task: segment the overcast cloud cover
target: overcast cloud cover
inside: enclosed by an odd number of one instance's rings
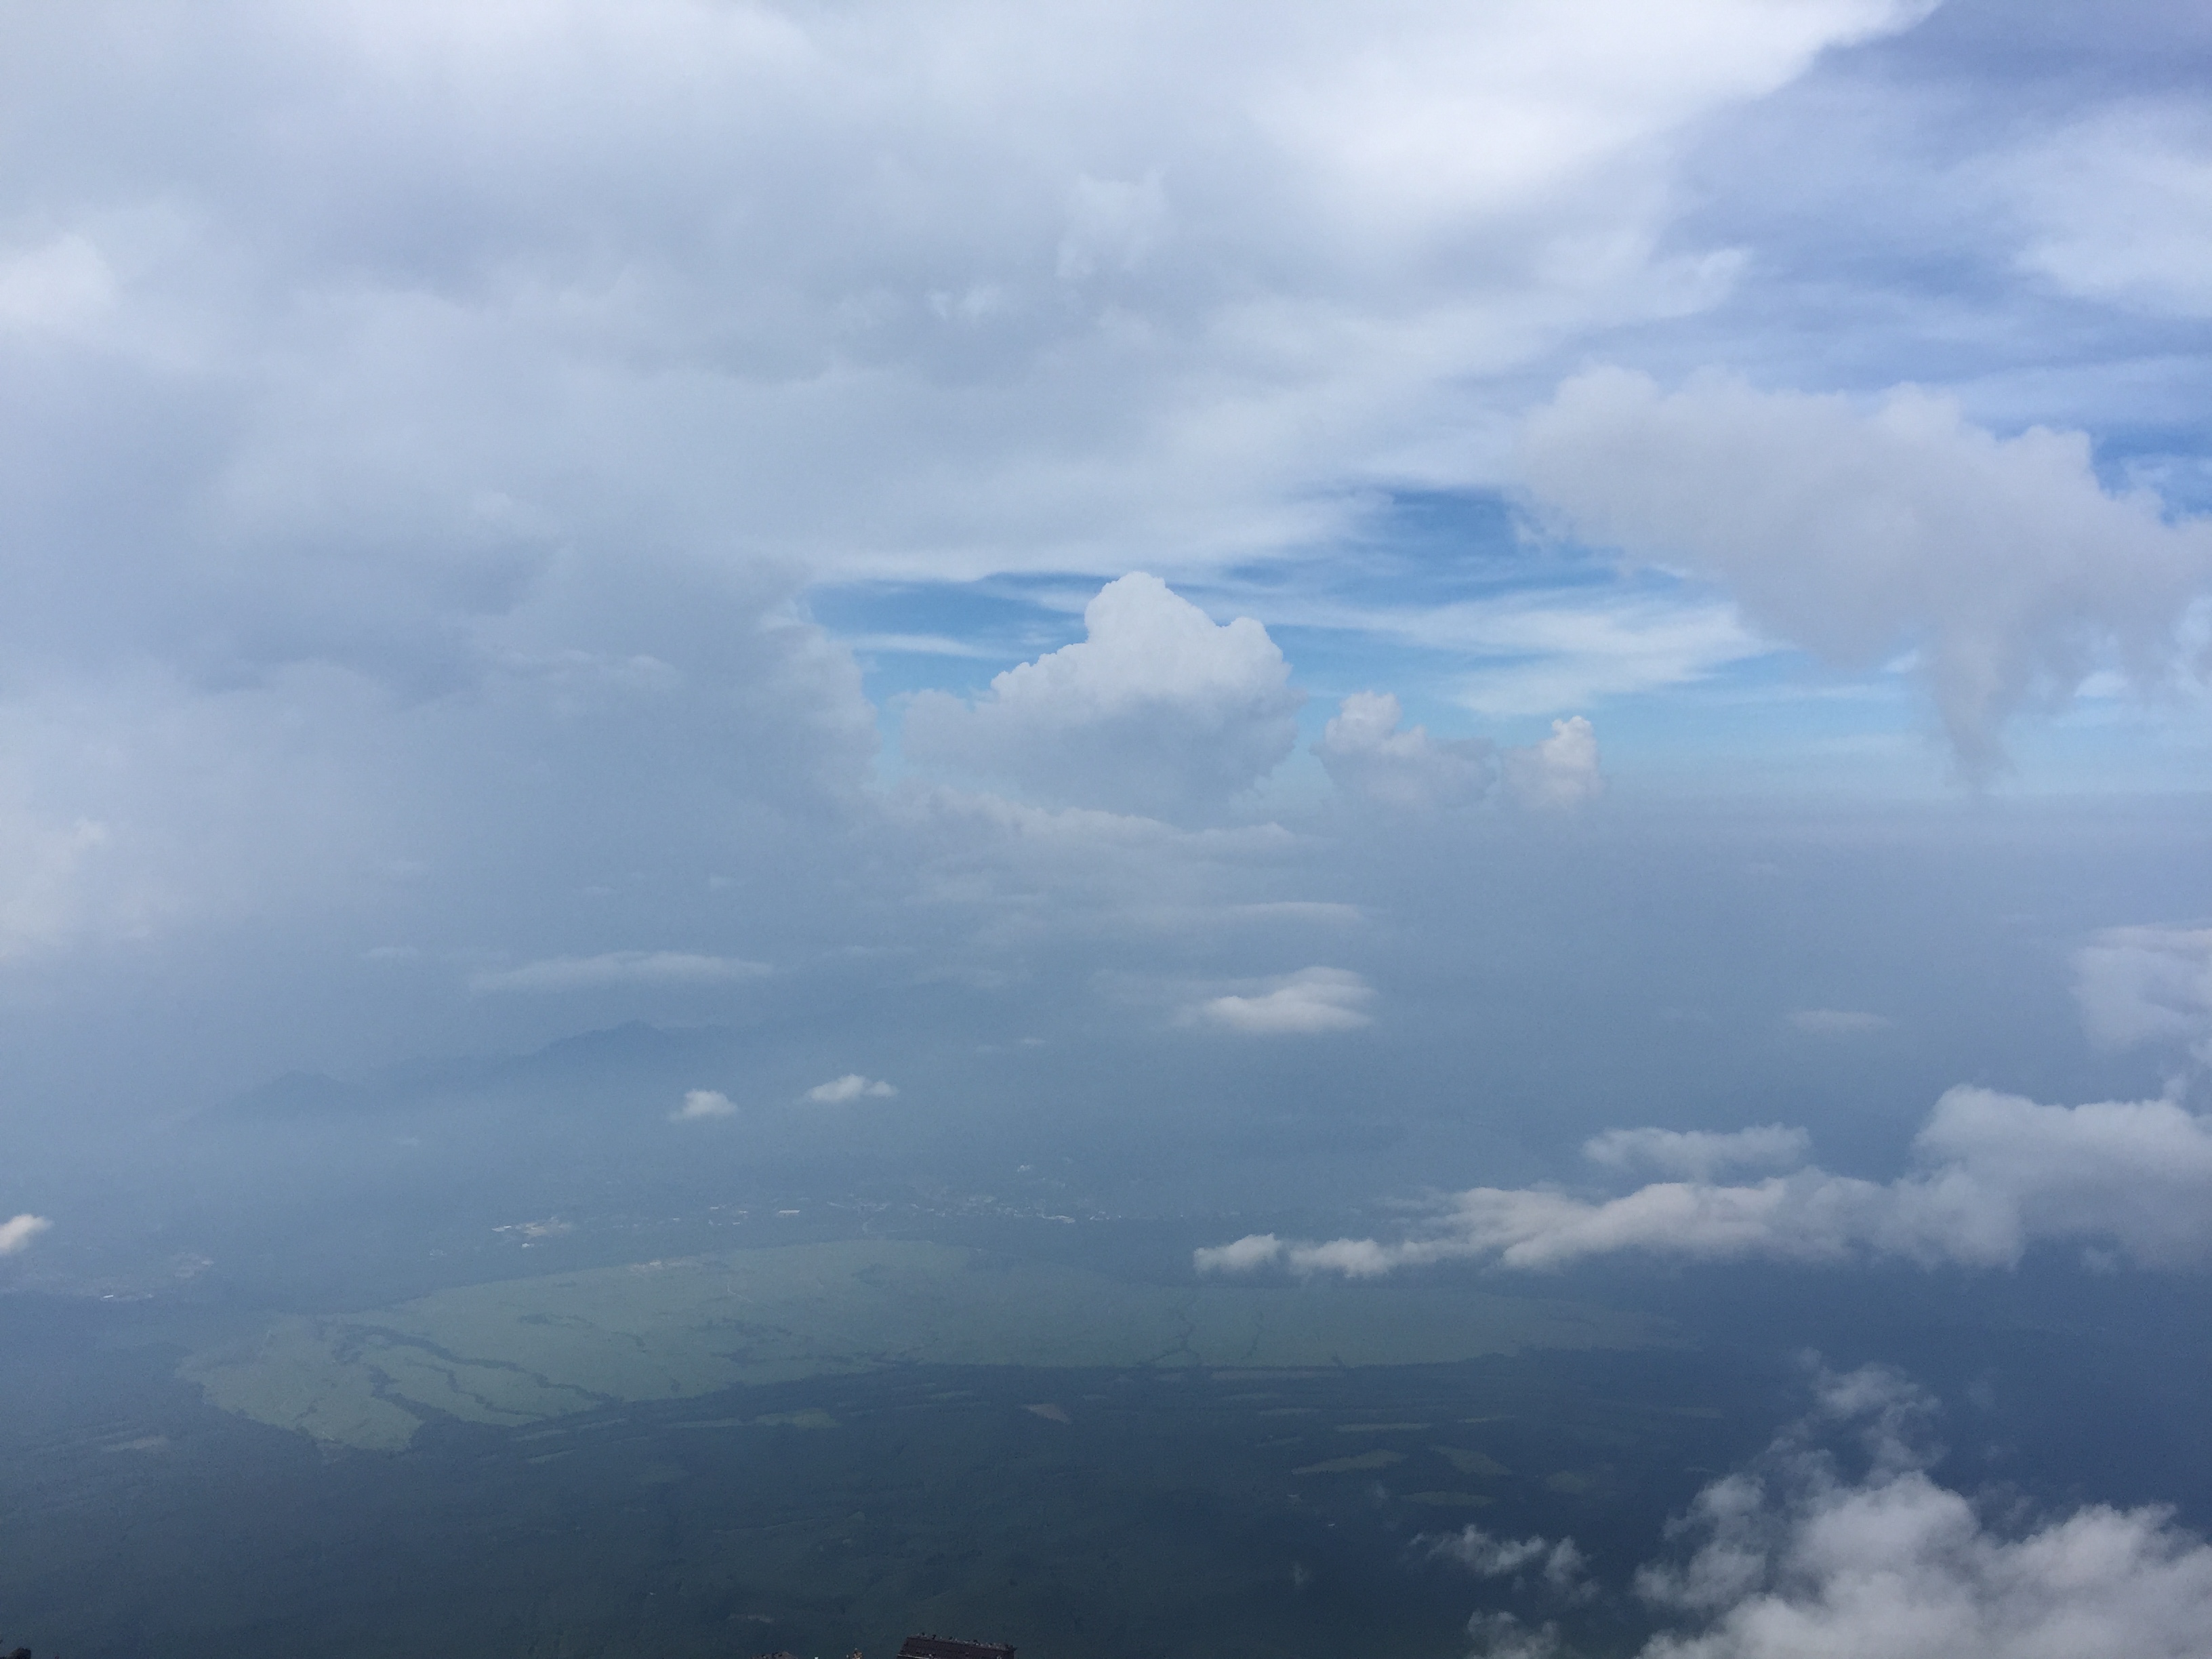
[[[1280,626],[1324,643],[1328,690],[1303,738],[1344,796],[1400,810],[1589,805],[1602,792],[1609,704],[1796,647],[1878,689],[1889,663],[1922,686],[1960,774],[1993,776],[2011,724],[2099,673],[2147,709],[2135,753],[2201,756],[2208,534],[2160,399],[2118,419],[2082,347],[2051,356],[2062,316],[2169,386],[2194,341],[2205,128],[2156,84],[2038,79],[2050,118],[2033,127],[1913,125],[1931,76],[1950,111],[1999,95],[1971,50],[1996,13],[1886,0],[1540,6],[811,8],[672,0],[528,9],[274,4],[10,7],[0,285],[8,464],[0,951],[20,961],[203,930],[434,914],[477,992],[612,987],[760,957],[635,909],[635,872],[828,874],[823,837],[877,832],[868,681],[809,611],[942,589],[885,688],[981,656],[1003,672],[891,699],[904,767],[1054,806],[1205,821],[1243,803],[1293,754],[1310,690]],[[1866,277],[1907,319],[1814,381],[1792,356],[1794,273],[1820,250],[1773,220],[1767,185],[1716,173],[1736,123],[1782,122],[1800,147],[1873,108],[1892,117],[1861,157],[1875,184],[1904,132],[1934,148],[1925,199],[1975,198],[1997,240],[1968,247],[1992,324],[1976,346],[1914,347],[1930,246]],[[1510,502],[1533,538],[1499,574],[1490,547],[1353,583],[1389,543],[1392,500],[1457,496]],[[1040,574],[1013,640],[962,597],[1023,572]],[[2106,52],[2195,40],[2181,15],[2142,9]],[[1850,204],[1893,248],[1936,230],[1867,194]],[[549,891],[615,889],[594,921],[552,922]],[[2005,26],[2071,51],[2071,21],[2029,9]],[[1918,741],[1894,705],[1857,739]],[[424,945],[410,918],[361,948]],[[1486,731],[1469,708],[1514,709],[1525,728]]]
[[[436,1225],[565,1237],[572,1207],[665,1208],[740,1182],[1021,1200],[1153,1230],[1174,1273],[1367,1279],[1644,1269],[2203,1275],[2212,1264],[2212,21],[2167,0],[1377,0],[1376,3],[374,0],[0,0],[0,1283],[105,1295],[210,1269],[312,1285],[380,1249],[416,1271]],[[2021,1521],[1941,1483],[1911,1384],[1866,1371],[1824,1378],[1808,1424],[1703,1492],[1639,1590],[1666,1626],[1647,1659],[2202,1652],[2212,1555],[2160,1510],[2084,1504]],[[1433,1544],[1475,1584],[1594,1595],[1577,1545],[1466,1528]],[[1473,1627],[1498,1659],[1556,1651],[1542,1607]]]
[[[2212,754],[2212,470],[2203,444],[2212,134],[2189,89],[2209,43],[2196,12],[1861,0],[825,8],[703,0],[486,8],[264,3],[1,8],[0,388],[0,1029],[12,1066],[0,1168],[11,1273],[70,1237],[69,1179],[296,1073],[337,1089],[625,1028],[758,1033],[744,1064],[641,1085],[600,1127],[647,1148],[802,1120],[835,1156],[1000,1109],[1144,1165],[1147,1134],[1218,1133],[1237,1150],[1146,1178],[1269,1182],[1354,1206],[1430,1183],[1462,1189],[1404,1236],[1227,1243],[1210,1265],[1367,1272],[1449,1256],[1537,1267],[1600,1254],[2009,1264],[2042,1243],[2168,1270],[2203,1257],[2206,887],[2201,788]],[[1373,1150],[1371,1189],[1331,1136]]]

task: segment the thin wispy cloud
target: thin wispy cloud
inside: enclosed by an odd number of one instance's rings
[[[1786,1017],[1789,1024],[1800,1033],[1818,1036],[1848,1036],[1870,1034],[1888,1029],[1895,1023],[1887,1017],[1865,1011],[1828,1008],[1808,1008],[1791,1011]]]
[[[888,1081],[870,1079],[860,1073],[848,1073],[809,1089],[805,1097],[809,1102],[819,1104],[839,1104],[866,1099],[886,1099],[896,1097],[899,1090]]]
[[[629,951],[589,956],[544,958],[506,969],[479,971],[469,976],[471,988],[478,992],[556,993],[627,986],[672,988],[718,985],[757,980],[773,972],[769,964],[747,959],[689,952]]]

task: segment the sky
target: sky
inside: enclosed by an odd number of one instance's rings
[[[1469,1260],[1501,1270],[1607,1255],[2008,1268],[2039,1249],[2086,1251],[2118,1271],[2202,1272],[2212,1180],[2212,16],[2160,0],[1566,0],[1348,5],[564,0],[533,4],[88,3],[0,12],[0,1271],[56,1274],[322,1142],[225,1141],[177,1180],[182,1135],[278,1088],[400,1093],[438,1067],[646,1028],[636,1065],[524,1159],[550,1207],[610,1166],[643,1183],[771,1143],[805,1165],[1003,1181],[1022,1148],[1081,1165],[1100,1202],[1222,1215],[1204,1270],[1372,1276]],[[430,1137],[445,1193],[533,1131],[500,1117]]]

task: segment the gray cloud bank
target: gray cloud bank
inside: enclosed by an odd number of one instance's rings
[[[1470,1189],[1445,1200],[1424,1231],[1395,1242],[1350,1237],[1305,1243],[1261,1234],[1195,1252],[1200,1272],[1247,1272],[1279,1264],[1294,1272],[1364,1277],[1448,1260],[1474,1260],[1523,1270],[1558,1267],[1589,1257],[1630,1252],[1682,1260],[1832,1262],[1877,1258],[1978,1267],[2013,1267],[2036,1243],[2069,1243],[2157,1267],[2197,1267],[2212,1256],[2212,1121],[2168,1099],[2059,1107],[1963,1086],[1945,1093],[1914,1141],[1914,1170],[1885,1184],[1807,1168],[1746,1184],[1716,1184],[1710,1173],[1728,1163],[1784,1162],[1805,1144],[1785,1129],[1752,1130],[1733,1137],[1684,1135],[1657,1130],[1614,1132],[1591,1143],[1596,1161],[1623,1168],[1635,1157],[1696,1177],[1651,1183],[1618,1199],[1586,1198],[1553,1188]]]

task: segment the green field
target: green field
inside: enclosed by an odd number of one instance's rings
[[[365,1315],[280,1319],[249,1344],[192,1354],[180,1370],[216,1407],[337,1445],[397,1449],[435,1415],[515,1426],[620,1403],[679,1399],[727,1389],[914,1365],[1289,1370],[1439,1364],[1543,1349],[1632,1348],[1666,1340],[1659,1322],[1579,1304],[1441,1288],[1147,1285],[1057,1265],[1009,1262],[958,1248],[914,1242],[854,1240],[639,1264],[455,1288]]]

